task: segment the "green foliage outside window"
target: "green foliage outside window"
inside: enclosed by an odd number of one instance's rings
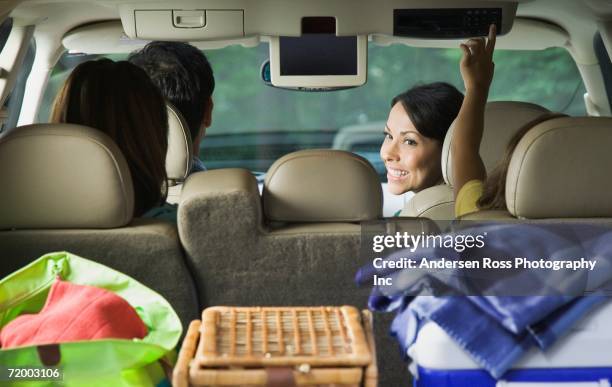
[[[459,71],[460,50],[416,48],[400,45],[385,47],[371,45],[369,51],[367,85],[354,89],[323,93],[296,92],[267,87],[259,80],[259,68],[268,55],[267,46],[262,45],[254,49],[235,47],[206,52],[214,68],[217,86],[214,97],[215,103],[215,122],[209,133],[230,133],[250,131],[275,130],[332,129],[354,124],[386,120],[390,101],[393,96],[418,83],[446,81],[462,90],[463,86]],[[542,105],[553,111],[561,111],[574,115],[585,115],[585,110],[582,98],[585,90],[575,64],[567,51],[560,47],[541,51],[498,51],[495,55],[496,73],[489,100],[514,100],[532,102]]]

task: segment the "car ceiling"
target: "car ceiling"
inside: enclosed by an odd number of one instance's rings
[[[306,9],[321,9],[330,10],[351,7],[353,14],[363,20],[364,10],[383,5],[403,7],[434,7],[443,1],[454,6],[458,6],[478,3],[487,6],[503,0],[476,0],[472,1],[452,0],[349,0],[261,0],[254,4],[251,0],[179,0],[167,1],[133,0],[126,1],[114,0],[0,0],[0,16],[12,10],[10,14],[14,22],[23,25],[36,24],[35,36],[37,47],[46,46],[46,51],[36,60],[49,65],[53,64],[64,50],[61,43],[66,33],[78,27],[91,23],[120,19],[119,9],[135,4],[139,6],[155,6],[159,9],[196,9],[209,6],[215,7],[245,4],[252,8],[256,4],[266,4],[268,8],[256,11],[260,24],[272,20],[288,6]],[[593,35],[605,25],[609,31],[612,20],[612,1],[606,0],[518,0],[517,17],[537,22],[542,26],[549,22],[552,31],[566,31],[569,38],[564,45],[570,53],[580,69],[588,91],[601,106],[607,106],[607,97],[602,85],[602,80],[598,62],[593,46]],[[436,46],[425,40],[404,43],[422,47]],[[534,33],[530,38],[536,41],[545,34]],[[351,15],[344,9],[344,15]],[[371,35],[378,31],[369,31]],[[355,7],[357,3],[363,7]],[[612,47],[607,47],[610,52]]]

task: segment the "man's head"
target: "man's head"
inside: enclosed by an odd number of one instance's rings
[[[196,155],[199,151],[199,145],[206,128],[211,125],[213,104],[211,96],[214,90],[215,83],[211,66],[204,54],[196,48],[188,44],[180,42],[164,42],[156,41],[148,44],[141,50],[133,53],[129,56],[128,60],[144,69],[161,91],[165,98],[170,102],[181,112],[189,127]]]

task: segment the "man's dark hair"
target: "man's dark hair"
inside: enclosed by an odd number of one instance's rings
[[[400,102],[415,127],[420,133],[426,137],[438,140],[442,143],[451,124],[458,114],[463,101],[463,94],[456,88],[448,83],[440,82],[433,83],[416,86],[394,97],[391,103],[391,107]]]
[[[145,70],[167,100],[173,104],[181,113],[190,129],[191,135],[194,140],[198,136],[208,101],[214,90],[215,85],[212,68],[205,55],[195,47],[186,43],[156,41],[147,44],[143,49],[131,54],[127,59]]]

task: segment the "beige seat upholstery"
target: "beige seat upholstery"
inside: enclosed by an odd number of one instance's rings
[[[506,184],[506,194],[508,211],[515,217],[532,218],[546,218],[567,217],[571,218],[612,217],[612,180],[609,175],[612,165],[612,118],[576,118],[564,117],[547,121],[530,130],[518,144],[510,163]]]
[[[148,219],[133,219],[134,196],[131,176],[124,157],[111,139],[100,131],[83,126],[64,124],[42,124],[22,127],[11,130],[0,137],[0,180],[4,183],[0,195],[0,245],[3,254],[0,266],[0,279],[42,255],[54,251],[67,251],[99,262],[129,275],[162,294],[172,304],[185,324],[197,315],[197,301],[193,283],[182,254],[175,226],[163,221]]]
[[[288,222],[356,222],[364,220],[377,219],[382,216],[382,194],[378,175],[369,162],[363,158],[352,153],[344,151],[320,149],[300,151],[288,154],[276,161],[268,170],[262,192],[265,216],[271,221]]]
[[[193,155],[193,149],[191,135],[187,124],[179,111],[172,105],[167,102],[168,122],[168,148],[166,158],[166,170],[168,178],[168,197],[167,201],[170,203],[177,203],[179,199],[182,186],[182,184],[189,173],[191,168]]]
[[[0,144],[0,180],[6,183],[1,191],[0,210],[0,229],[49,228],[111,228],[124,226],[133,218],[134,196],[131,176],[126,162],[119,149],[110,138],[100,131],[82,126],[65,124],[61,125],[32,125],[13,130],[1,137]]]
[[[192,147],[192,141],[189,129],[184,119],[181,114],[175,107],[168,103],[167,105],[168,119],[168,149],[166,157],[166,171],[171,185],[182,183],[189,173],[191,166],[193,154]]]
[[[487,170],[490,171],[495,167],[506,149],[506,147],[512,137],[520,128],[544,114],[549,113],[549,111],[543,107],[531,103],[521,102],[513,102],[498,101],[487,103],[484,118],[485,119],[483,136],[480,148],[480,155]],[[452,187],[453,186],[451,156],[451,147],[453,135],[453,126],[451,126],[444,141],[442,155],[442,171],[445,182]]]
[[[221,169],[192,174],[187,180],[182,193],[178,216],[179,235],[192,266],[197,268],[196,278],[200,288],[201,301],[207,304],[257,302],[272,304],[291,299],[292,303],[301,304],[314,302],[319,291],[316,283],[325,283],[330,289],[330,301],[348,297],[353,292],[352,275],[346,277],[346,272],[333,269],[340,265],[347,265],[347,270],[358,269],[360,230],[359,222],[382,218],[381,187],[374,169],[361,157],[342,151],[323,150],[296,152],[280,159],[270,167],[261,199],[256,180],[250,172],[240,169]],[[290,294],[275,294],[274,290],[281,283]],[[320,276],[321,271],[328,274],[338,282],[334,283]],[[353,188],[359,188],[356,198],[351,197]],[[291,275],[292,281],[285,281]]]
[[[454,200],[452,187],[446,184],[440,184],[435,186],[427,188],[415,194],[405,205],[403,209],[399,216],[420,217],[428,218],[434,220],[449,220],[454,218]]]
[[[490,172],[497,164],[504,152],[507,144],[514,133],[524,125],[549,111],[545,108],[531,103],[508,101],[496,101],[487,103],[485,111],[485,127],[480,149],[480,153],[486,169]],[[400,216],[425,217],[436,220],[448,220],[454,218],[454,201],[452,189],[452,170],[450,149],[453,133],[453,127],[451,124],[443,145],[441,165],[445,184],[428,188],[417,193],[406,205]]]
[[[612,184],[609,171],[612,167],[612,118],[594,117],[562,117],[549,120],[537,125],[522,138],[512,156],[506,181],[506,193],[507,211],[482,211],[462,217],[462,219],[505,219],[509,218],[532,219],[585,219],[612,218],[612,200],[610,195]]]
[[[369,288],[357,288],[353,281],[356,270],[368,261],[360,256],[361,222],[380,219],[382,215],[381,185],[374,169],[365,159],[344,151],[312,150],[292,153],[277,160],[269,169],[260,198],[256,180],[249,171],[238,169],[221,169],[192,174],[185,183],[179,208],[179,234],[191,267],[196,268],[195,275],[202,306],[227,304],[248,305],[299,305],[350,304],[366,307]],[[388,337],[388,322],[377,325],[378,332],[379,346],[385,369],[384,373],[396,379],[381,381],[381,385],[400,385],[406,381],[407,376],[396,352],[396,346]],[[402,229],[419,233],[430,225],[424,218],[405,225]]]

